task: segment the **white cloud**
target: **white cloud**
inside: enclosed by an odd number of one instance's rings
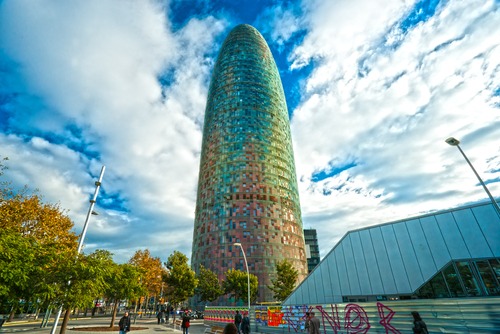
[[[500,85],[500,11],[495,1],[447,1],[438,7],[434,16],[404,31],[398,25],[411,8],[411,2],[395,1],[359,1],[311,1],[306,3],[306,20],[310,28],[302,44],[296,47],[290,57],[293,68],[300,68],[315,58],[317,65],[307,80],[302,101],[293,114],[292,129],[304,221],[306,227],[318,227],[323,256],[347,230],[384,222],[434,210],[444,209],[487,198],[472,172],[457,150],[444,143],[444,139],[452,135],[462,140],[462,146],[486,181],[500,178],[499,97],[493,93]],[[319,182],[313,182],[310,177],[318,171],[341,167],[354,162],[357,166]],[[498,182],[489,184],[491,192],[500,197],[500,187]]]
[[[281,46],[293,36],[297,32],[302,29],[301,17],[295,14],[296,9],[292,4],[286,5],[281,3],[274,6],[266,8],[258,17],[254,25],[263,35],[269,35],[270,39],[268,42],[274,42]]]
[[[65,3],[54,1],[5,1],[0,10],[0,44],[6,55],[18,66],[14,74],[18,97],[12,108],[24,112],[11,114],[10,125],[20,125],[9,130],[20,133],[0,137],[1,142],[10,144],[11,150],[2,150],[2,156],[9,156],[11,169],[5,176],[15,177],[17,184],[29,183],[31,188],[39,188],[49,201],[60,200],[63,207],[70,209],[70,216],[77,224],[79,231],[86,214],[88,199],[93,190],[93,180],[89,172],[96,178],[102,164],[107,166],[102,186],[107,195],[120,200],[122,207],[105,206],[97,209],[101,215],[92,218],[93,224],[88,233],[89,248],[103,247],[115,252],[119,261],[126,261],[138,247],[149,248],[154,254],[166,258],[175,249],[190,254],[203,116],[210,72],[217,49],[214,39],[225,29],[227,21],[210,16],[190,20],[179,31],[173,31],[167,18],[169,9],[156,1],[90,1],[75,3]],[[163,88],[159,81],[159,76],[169,81]],[[83,153],[75,152],[76,147],[84,148]],[[36,135],[26,142],[26,134]],[[39,137],[57,138],[50,142]]]

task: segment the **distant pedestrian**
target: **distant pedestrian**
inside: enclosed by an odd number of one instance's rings
[[[313,312],[310,313],[309,327],[310,329],[309,333],[312,334],[320,334],[320,323],[319,319],[315,317],[315,313]]]
[[[305,329],[309,334],[310,324],[310,312],[306,312],[305,328]]]
[[[183,313],[182,322],[181,326],[183,330],[183,334],[188,334],[188,329],[190,326],[190,322],[189,324],[190,318],[188,315],[187,311]]]
[[[241,328],[242,317],[238,310],[236,310],[236,314],[234,319],[234,323],[237,329],[238,333],[239,334],[241,334],[240,328]]]
[[[249,334],[250,332],[250,322],[248,317],[248,313],[245,312],[244,315],[243,319],[241,323],[241,331],[245,334]]]
[[[160,322],[163,317],[163,312],[164,311],[160,310],[157,315],[158,324],[160,324]]]
[[[427,329],[427,327],[425,323],[420,316],[418,312],[415,311],[411,312],[411,313],[413,317],[415,326],[412,328],[414,333],[428,334],[429,333]]]
[[[119,327],[120,331],[119,334],[124,334],[130,331],[130,321],[129,312],[125,312],[125,315],[120,319],[119,323]]]
[[[167,323],[169,321],[169,317],[172,310],[171,306],[169,305],[167,305],[166,310],[166,319]]]
[[[237,334],[238,332],[238,330],[235,324],[233,323],[228,323],[224,328],[224,329],[222,334]]]

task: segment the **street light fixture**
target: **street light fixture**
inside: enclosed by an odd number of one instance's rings
[[[444,141],[449,144],[451,146],[456,146],[459,150],[471,168],[483,187],[485,191],[489,197],[496,211],[500,218],[500,208],[498,204],[489,191],[485,184],[480,177],[467,157],[459,145],[460,141],[453,137],[448,138]]]
[[[234,243],[234,246],[238,246],[241,248],[244,258],[246,266],[248,283],[248,314],[250,319],[250,281],[248,265],[244,250],[241,244],[242,243]]]
[[[93,210],[102,180],[105,169],[103,165],[100,173],[99,180],[95,182],[96,188],[93,197],[89,202],[91,203],[84,225],[80,238],[77,253],[78,255],[81,251],[85,237],[88,225],[91,215],[97,215],[97,212],[93,211]],[[55,333],[62,310],[63,306],[61,305],[56,315],[52,329],[50,334],[55,334]]]

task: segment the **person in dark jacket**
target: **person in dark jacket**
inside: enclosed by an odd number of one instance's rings
[[[188,334],[188,329],[190,325],[189,320],[190,322],[190,317],[189,317],[187,312],[184,312],[182,319],[182,323],[181,326],[183,330],[183,334]]]
[[[119,327],[120,331],[119,334],[124,334],[130,331],[130,320],[129,313],[125,311],[125,315],[120,319],[119,323]]]
[[[310,315],[309,326],[310,328],[309,333],[312,334],[320,334],[320,323],[319,319],[315,317],[315,313],[311,311]]]
[[[423,321],[418,312],[415,311],[411,312],[412,316],[413,316],[414,322],[413,332],[416,333],[426,334],[430,333],[428,332],[426,324]]]
[[[245,334],[249,334],[250,332],[250,323],[248,315],[248,313],[244,313],[244,315],[243,319],[241,323],[241,331]]]
[[[160,324],[160,322],[163,317],[163,310],[160,310],[157,315],[158,324]]]
[[[237,329],[238,333],[238,334],[242,333],[240,331],[242,319],[242,317],[238,310],[236,310],[236,314],[234,319],[234,323]]]

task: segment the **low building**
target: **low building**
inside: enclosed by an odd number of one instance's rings
[[[490,202],[452,209],[350,231],[344,236],[309,275],[284,302],[283,305],[362,302],[409,299],[486,297],[500,295],[500,219]]]

